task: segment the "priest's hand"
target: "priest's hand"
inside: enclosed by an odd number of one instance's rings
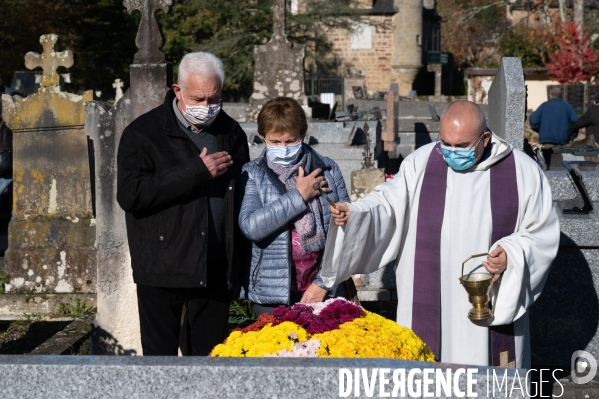
[[[313,282],[304,293],[301,299],[300,303],[309,303],[322,302],[326,296],[327,290],[321,288]]]
[[[494,250],[489,253],[487,260],[487,262],[482,262],[483,266],[485,267],[488,272],[494,275],[492,282],[497,281],[502,273],[506,270],[507,266],[507,254],[501,246],[497,246]]]
[[[337,226],[344,226],[347,222],[349,214],[349,208],[348,203],[342,202],[335,203],[336,207],[330,206],[330,210],[332,214],[334,221]]]

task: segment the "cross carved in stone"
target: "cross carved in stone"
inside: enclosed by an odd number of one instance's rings
[[[43,70],[42,78],[40,84],[41,87],[59,85],[60,80],[60,76],[57,72],[57,68],[62,66],[68,68],[72,66],[74,61],[72,52],[68,50],[60,52],[54,51],[54,47],[57,41],[58,36],[54,34],[48,34],[40,36],[40,42],[44,50],[41,55],[34,52],[28,52],[25,56],[25,66],[29,69],[34,69],[40,66]]]
[[[118,101],[121,97],[122,99],[123,93],[122,88],[124,87],[124,83],[121,79],[117,78],[112,85],[112,87],[116,89],[115,100],[116,101]]]
[[[163,10],[167,14],[173,2],[172,0],[124,0],[123,4],[127,9],[130,14],[135,10],[139,10],[142,14],[141,21],[136,38],[136,44],[139,50],[134,57],[134,63],[138,64],[159,63],[163,62],[165,58],[164,53],[161,49],[164,43],[164,40],[160,28],[154,14],[159,10]]]
[[[284,39],[286,36],[286,31],[285,27],[286,23],[286,4],[287,0],[273,0],[271,8],[273,16],[273,39],[277,40],[280,39]]]

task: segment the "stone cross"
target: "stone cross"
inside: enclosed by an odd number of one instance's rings
[[[60,76],[57,72],[57,68],[62,66],[68,68],[72,66],[74,61],[72,52],[68,50],[60,52],[54,51],[54,47],[57,41],[58,36],[54,34],[49,34],[40,36],[40,42],[42,45],[44,50],[41,55],[34,52],[28,52],[25,56],[25,66],[29,69],[34,69],[38,67],[42,67],[43,73],[40,87],[59,85],[60,80]]]
[[[115,100],[115,102],[122,98],[123,94],[122,88],[124,87],[124,83],[121,79],[117,78],[112,85],[112,87],[116,89]]]
[[[172,4],[172,0],[124,0],[123,4],[127,9],[130,14],[135,10],[139,10],[142,14],[141,21],[136,38],[136,44],[139,50],[134,57],[134,64],[148,64],[164,62],[164,53],[161,49],[164,43],[164,40],[156,19],[154,14],[159,10],[163,10],[166,14]]]
[[[248,121],[255,121],[262,106],[269,100],[276,97],[288,97],[296,100],[307,109],[307,99],[304,93],[304,66],[305,46],[288,42],[285,33],[285,18],[286,0],[273,0],[271,9],[273,16],[273,31],[270,41],[264,45],[254,46],[254,91],[249,101],[249,105],[246,111]]]
[[[373,169],[374,165],[372,161],[372,153],[370,149],[370,146],[371,140],[369,136],[369,126],[366,122],[363,129],[364,131],[365,142],[364,146],[364,150],[362,154],[364,156],[364,160],[362,163],[362,169]]]
[[[286,23],[286,0],[274,0],[271,8],[273,16],[273,33],[272,40],[278,40],[286,38],[286,31],[285,27]]]

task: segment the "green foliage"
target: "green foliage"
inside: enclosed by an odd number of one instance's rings
[[[64,302],[59,304],[57,309],[57,313],[68,317],[75,318],[79,318],[86,314],[92,313],[93,306],[87,306],[86,303],[77,297],[74,298],[74,304]]]
[[[228,324],[239,324],[243,323],[247,321],[252,321],[256,319],[256,314],[253,305],[250,301],[238,299],[231,302],[229,310],[229,315]]]
[[[521,57],[523,67],[544,67],[549,55],[553,51],[554,47],[553,41],[547,32],[523,27],[519,27],[508,31],[502,38],[500,42],[500,49],[504,57]]]
[[[247,96],[251,94],[253,78],[253,49],[255,45],[264,44],[269,40],[272,31],[271,0],[226,0],[222,1],[206,0],[181,0],[173,5],[171,12],[160,17],[161,26],[166,40],[165,50],[169,59],[176,63],[188,52],[197,51],[208,51],[213,53],[223,60],[225,68],[225,89],[223,95],[225,99],[240,92]]]
[[[5,270],[0,270],[0,294],[4,294],[5,292],[5,286],[6,274]]]
[[[25,313],[24,312],[22,321],[28,323],[39,322],[45,319],[46,318],[46,314],[29,313]]]

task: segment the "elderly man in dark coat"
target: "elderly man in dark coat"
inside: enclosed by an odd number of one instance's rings
[[[250,160],[246,135],[239,125],[221,109],[221,92],[224,80],[224,69],[221,61],[214,54],[199,52],[186,55],[180,64],[178,82],[166,95],[164,104],[139,117],[126,128],[119,144],[117,201],[125,211],[133,274],[137,289],[143,355],[177,355],[183,306],[187,308],[191,355],[207,355],[215,345],[222,342],[228,333],[228,311],[230,299],[238,292],[240,267],[246,242],[237,225],[239,209],[235,200],[236,185],[243,165]]]

